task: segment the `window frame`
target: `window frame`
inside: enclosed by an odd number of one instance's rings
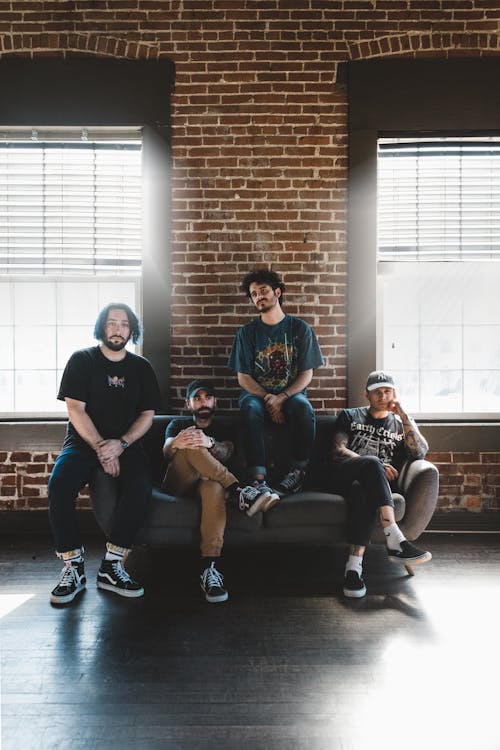
[[[500,72],[500,59],[417,60],[405,59],[358,61],[348,64],[349,121],[348,325],[348,404],[363,403],[366,374],[377,367],[377,153],[378,139],[384,137],[497,136],[500,119],[500,104],[491,97],[492,87]],[[479,424],[477,416],[472,414],[447,414],[426,419],[426,423]],[[498,416],[493,415],[481,419],[481,425],[498,421]]]
[[[142,320],[144,327],[142,354],[149,359],[157,374],[164,406],[168,412],[170,331],[171,314],[170,293],[170,216],[171,136],[170,97],[175,81],[175,65],[168,59],[150,61],[105,59],[98,58],[34,60],[3,58],[0,62],[0,79],[3,95],[0,107],[0,126],[5,127],[101,127],[105,128],[138,127],[142,132],[143,208],[142,277]]]

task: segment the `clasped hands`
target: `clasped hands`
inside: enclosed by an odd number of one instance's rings
[[[105,472],[116,478],[120,473],[120,468],[119,457],[123,452],[124,450],[119,439],[107,439],[99,442],[96,447],[96,454]]]
[[[285,424],[285,419],[282,408],[282,404],[288,397],[283,393],[277,394],[267,393],[263,398],[266,409],[272,421],[277,424]]]
[[[204,433],[203,430],[197,428],[196,426],[192,425],[179,432],[172,442],[172,446],[177,449],[197,449],[203,447],[210,448],[212,444],[211,438]]]

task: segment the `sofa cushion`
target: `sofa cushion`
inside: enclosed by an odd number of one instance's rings
[[[284,498],[273,508],[264,515],[264,525],[268,528],[278,528],[294,526],[318,526],[344,525],[346,517],[345,502],[343,496],[321,492],[305,491]]]
[[[157,488],[153,488],[153,502],[143,525],[152,527],[161,526],[173,528],[184,528],[188,527],[199,528],[201,517],[201,502],[199,498],[187,497],[177,497],[166,494]],[[258,513],[250,519],[237,508],[230,505],[227,509],[227,526],[234,529],[253,531],[262,527],[262,514]]]

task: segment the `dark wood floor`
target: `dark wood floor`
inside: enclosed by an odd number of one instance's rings
[[[427,535],[424,542],[434,555],[433,561],[417,570],[414,579],[388,561],[383,547],[372,547],[368,552],[366,579],[369,592],[365,600],[345,600],[341,594],[344,549],[228,550],[224,566],[231,599],[226,605],[207,605],[198,587],[196,554],[186,549],[135,560],[148,588],[143,600],[124,600],[94,588],[102,544],[96,540],[87,545],[88,590],[68,608],[51,607],[47,598],[61,567],[50,551],[50,541],[38,538],[3,539],[0,559],[2,750],[188,750],[362,750],[463,748],[469,750],[500,749],[498,702],[500,595],[500,549],[499,536]]]

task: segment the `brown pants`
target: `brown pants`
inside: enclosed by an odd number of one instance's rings
[[[211,455],[205,447],[194,449],[178,449],[168,467],[163,483],[162,488],[171,494],[182,496],[199,496],[201,500],[201,524],[200,528],[201,542],[200,548],[203,557],[219,557],[221,553],[226,522],[226,512],[225,489],[239,480],[221,463]]]

